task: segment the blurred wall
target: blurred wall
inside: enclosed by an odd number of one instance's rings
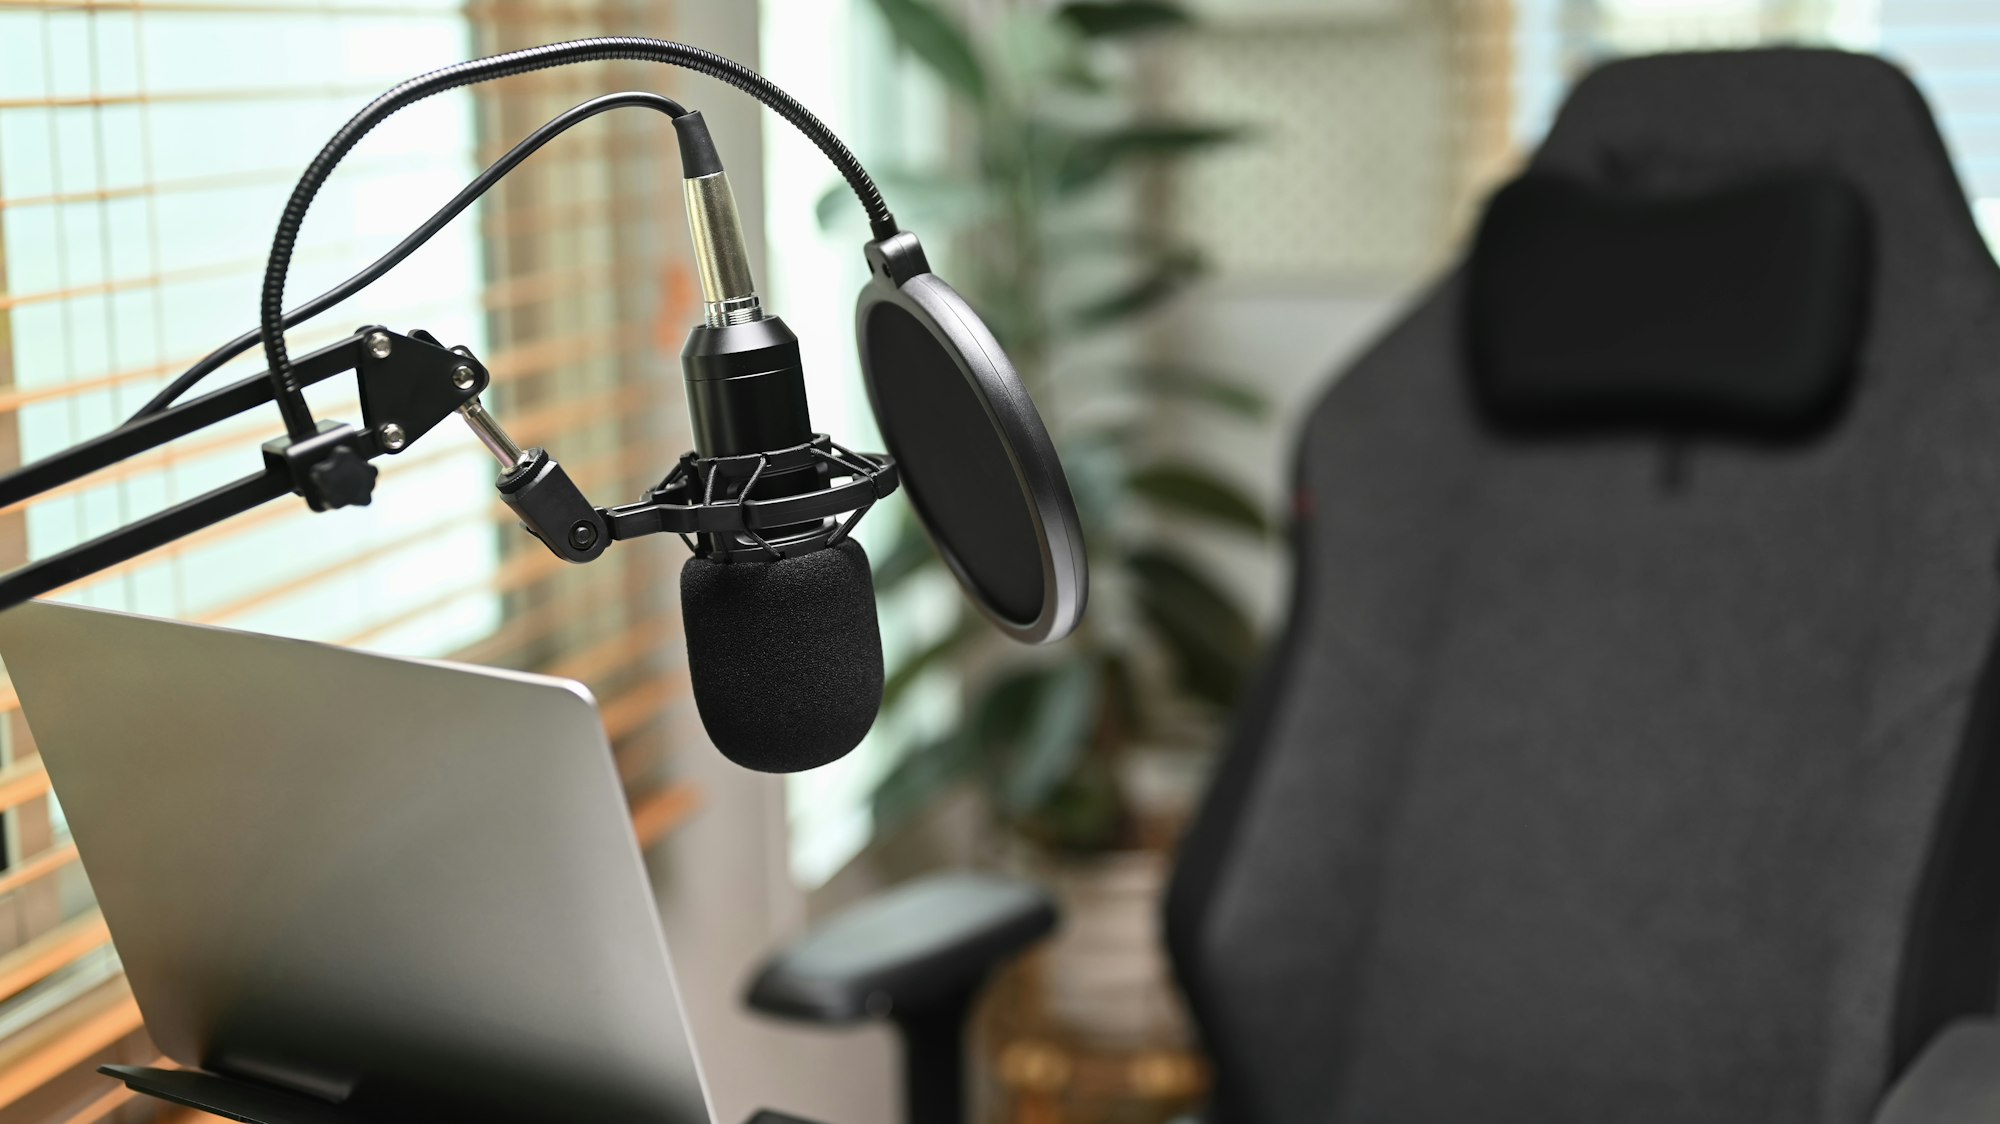
[[[1157,218],[1204,249],[1214,273],[1163,315],[1152,342],[1159,354],[1212,368],[1261,389],[1274,405],[1265,427],[1169,409],[1155,415],[1155,440],[1189,444],[1252,490],[1274,516],[1284,515],[1296,437],[1308,411],[1342,369],[1407,307],[1454,258],[1472,201],[1514,158],[1508,133],[1511,30],[1506,5],[1492,0],[1219,0],[1194,4],[1204,24],[1153,60],[1158,101],[1182,114],[1245,127],[1242,143],[1190,166],[1163,186]],[[1192,536],[1188,548],[1207,557],[1263,622],[1272,622],[1288,598],[1288,567],[1282,551],[1252,552]]]

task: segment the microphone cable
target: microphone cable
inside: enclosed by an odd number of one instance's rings
[[[284,208],[272,244],[261,292],[259,330],[276,399],[292,441],[309,440],[316,431],[291,365],[284,338],[284,285],[298,235],[313,198],[341,159],[382,120],[410,104],[461,86],[581,62],[609,60],[653,61],[683,67],[719,80],[750,94],[807,136],[837,168],[865,207],[876,239],[888,238],[898,230],[880,192],[854,155],[814,114],[776,85],[749,67],[704,49],[672,41],[630,36],[609,36],[540,46],[451,65],[402,82],[370,102],[333,135],[308,165]]]
[[[283,327],[290,328],[311,319],[373,283],[403,261],[522,162],[561,133],[598,114],[625,107],[649,108],[676,119],[689,112],[676,100],[654,93],[634,91],[610,94],[580,103],[539,127],[492,164],[406,238],[373,263],[340,284],[284,314]],[[252,329],[212,352],[170,382],[124,423],[129,425],[168,408],[206,376],[255,346],[261,338],[261,329]]]

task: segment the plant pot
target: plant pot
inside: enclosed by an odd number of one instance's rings
[[[1010,1124],[1163,1124],[1205,1099],[1208,1069],[1195,1050],[1161,943],[1160,901],[1171,859],[1163,850],[1137,849],[1086,857],[1024,856],[1024,871],[1052,888],[1061,900],[1064,921],[1054,936],[1009,972],[995,994],[988,1021],[997,1120]]]
[[[1045,1014],[1076,1036],[1109,1046],[1145,1047],[1187,1043],[1190,1032],[1172,978],[1161,937],[1162,897],[1170,865],[1169,856],[1157,850],[1137,850],[1049,861],[1039,873],[1061,902],[1062,924],[1037,957]]]

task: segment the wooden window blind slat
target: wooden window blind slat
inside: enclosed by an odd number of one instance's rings
[[[381,92],[380,84],[371,83],[346,86],[252,88],[73,95],[59,95],[37,98],[0,98],[0,110],[43,109],[104,108],[125,106],[239,102],[263,104],[273,101],[291,101],[305,99],[366,99]]]
[[[0,293],[0,312],[33,305],[75,300],[238,275],[261,278],[266,259],[260,256],[208,263],[170,272],[118,278],[60,289],[16,294]],[[640,205],[628,203],[619,208],[599,200],[517,210],[481,223],[483,230],[500,237],[564,230],[610,221],[638,212]],[[391,242],[380,237],[302,246],[295,255],[295,262],[306,263],[321,259],[360,263],[387,249]]]
[[[142,106],[239,104],[262,104],[311,100],[350,103],[357,109],[392,83],[374,81],[347,85],[335,85],[222,88],[0,98],[0,111],[25,110],[96,109]],[[547,77],[532,73],[512,77],[481,96],[496,98],[531,98],[547,92],[596,90],[598,83],[587,84],[567,75]]]
[[[656,617],[630,625],[625,629],[548,666],[546,673],[557,677],[589,681],[600,678],[630,664],[679,636],[675,620],[664,617]]]
[[[508,311],[561,296],[574,296],[580,293],[609,292],[642,279],[634,272],[584,266],[550,270],[490,284],[480,296],[481,307],[490,312]],[[0,414],[11,413],[27,405],[55,401],[151,380],[165,381],[165,376],[183,371],[203,356],[189,355],[180,360],[121,371],[99,377],[23,390],[0,390]],[[299,328],[287,334],[295,352],[303,352],[342,337],[351,328],[335,328],[323,323]],[[255,372],[239,360],[237,370],[218,372],[202,388],[212,389]],[[414,316],[462,303],[462,298],[445,298],[428,305],[412,306]],[[505,361],[505,355],[493,358]]]
[[[317,137],[396,79],[383,56],[357,56],[348,74],[288,73],[265,64],[275,51],[218,49],[196,66],[179,46],[192,35],[289,38],[393,33],[440,52],[437,63],[579,34],[672,34],[666,0],[612,7],[484,0],[410,9],[379,2],[284,5],[242,0],[0,0],[0,456],[35,455],[102,431],[196,357],[208,325],[247,323],[262,262],[256,246]],[[700,806],[693,790],[673,778],[666,721],[689,699],[671,579],[674,551],[632,549],[572,568],[532,541],[484,486],[492,466],[472,442],[440,437],[380,467],[408,483],[338,535],[322,535],[298,504],[272,504],[68,587],[59,596],[122,608],[476,661],[581,678],[597,694],[638,839],[651,846]],[[660,477],[685,443],[671,358],[680,326],[698,319],[676,219],[657,204],[675,188],[672,135],[648,116],[612,115],[537,155],[383,284],[291,336],[296,351],[323,345],[364,321],[427,329],[474,348],[496,375],[487,402],[521,441],[552,447],[592,496],[627,499]],[[0,813],[45,826],[22,836],[24,856],[0,871],[0,898],[31,922],[1,959],[0,1111],[17,1113],[65,1096],[68,1119],[120,1119],[130,1100],[87,1072],[96,1061],[150,1057],[100,914],[77,905],[76,850],[53,815],[48,782],[12,688],[0,678]],[[654,65],[610,64],[522,76],[413,107],[408,120],[363,142],[314,216],[297,286],[302,295],[378,254],[492,158],[564,106],[634,81],[656,88],[674,72]],[[75,542],[197,486],[271,434],[271,419],[245,419],[0,512],[0,567]],[[369,530],[423,487],[424,536]],[[355,419],[350,384],[327,383],[313,394],[319,414]],[[371,610],[363,586],[377,574],[426,574]],[[172,138],[214,120],[216,144],[195,155]],[[262,148],[229,137],[257,137],[276,113],[298,128]],[[257,370],[254,352],[215,376],[214,387]],[[255,238],[233,221],[267,207]],[[353,617],[318,619],[352,601]],[[207,220],[227,237],[194,236]]]
[[[275,17],[407,17],[414,13],[424,16],[461,14],[484,23],[588,26],[598,20],[601,14],[586,8],[567,10],[530,3],[505,3],[469,2],[452,7],[418,8],[390,5],[301,4],[283,5],[192,0],[0,0],[0,10],[28,10],[50,12],[89,12],[258,16]]]
[[[77,848],[73,842],[64,842],[14,862],[0,877],[0,895],[12,893],[33,882],[54,873],[75,859],[77,855]]]
[[[672,672],[652,677],[640,687],[603,705],[600,711],[610,740],[617,742],[637,732],[664,714],[672,706],[689,697],[685,668],[676,668]]]
[[[121,978],[98,989],[52,1018],[0,1052],[0,1110],[12,1105],[56,1077],[82,1063],[141,1028],[142,1022],[136,1001]]]
[[[60,289],[0,296],[0,313],[28,306],[129,292],[134,290],[158,288],[237,275],[261,277],[266,259],[260,256],[201,264],[182,269],[147,275],[118,278]],[[296,257],[296,261],[308,263],[318,260],[356,261],[385,247],[382,239],[356,240],[302,247]]]
[[[112,188],[99,188],[62,193],[0,198],[0,210],[106,202],[116,200],[214,191],[294,182],[300,173],[296,164],[284,164],[229,173],[143,182]],[[341,171],[348,175],[400,170],[423,164],[461,166],[466,153],[459,151],[414,156],[400,153],[392,156],[356,157],[343,161]]]
[[[69,1124],[97,1124],[108,1119],[135,1098],[137,1094],[124,1084],[117,1084],[80,1108],[71,1116]]]
[[[48,778],[38,759],[29,758],[12,762],[0,769],[0,811],[11,809],[30,800],[41,797],[49,791]],[[11,710],[14,699],[13,689],[9,686],[0,698],[0,714]]]
[[[237,188],[292,184],[301,170],[295,162],[220,174],[142,182],[116,187],[0,198],[0,210],[83,204],[228,190]],[[347,176],[464,166],[468,155],[482,166],[493,162],[512,145],[495,142],[464,149],[351,157],[341,163],[340,175]],[[532,158],[542,166],[603,159],[610,142],[586,130],[565,135],[558,146],[538,153]]]
[[[13,951],[0,956],[0,998],[11,997],[109,942],[109,930],[100,911],[94,908],[61,924]]]
[[[699,794],[692,786],[683,784],[667,787],[637,802],[633,810],[634,830],[642,849],[649,849],[660,841],[670,831],[688,818],[699,807]]]

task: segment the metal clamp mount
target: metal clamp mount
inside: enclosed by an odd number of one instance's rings
[[[378,471],[367,462],[380,455],[400,453],[471,399],[475,399],[490,381],[490,375],[467,348],[447,348],[421,329],[406,336],[370,325],[335,347],[347,352],[358,377],[363,427],[332,421],[320,421],[317,435],[303,440],[277,438],[262,446],[268,473],[282,475],[315,511],[369,505]]]
[[[754,544],[750,549],[775,559],[809,541],[814,547],[838,544],[876,501],[893,493],[900,483],[895,461],[883,453],[856,453],[818,433],[806,444],[767,453],[706,459],[687,452],[663,480],[636,503],[597,509],[545,448],[521,448],[475,398],[462,404],[458,411],[502,466],[496,487],[523,527],[558,557],[577,564],[596,559],[611,543],[661,533],[678,533],[695,553],[705,552],[690,536]],[[803,471],[812,473],[820,487],[758,499],[759,482]],[[785,547],[771,543],[765,534],[816,525],[818,531],[787,538]]]
[[[770,559],[785,557],[785,550],[766,539],[766,532],[837,520],[809,539],[814,547],[837,545],[876,501],[893,493],[900,483],[896,462],[884,453],[858,453],[833,442],[826,434],[817,434],[806,444],[768,453],[705,459],[688,452],[643,500],[606,511],[612,537],[619,540],[666,532],[679,534],[695,553],[704,553],[689,535],[753,543]],[[761,481],[804,468],[817,473],[826,487],[767,498],[754,498]]]

